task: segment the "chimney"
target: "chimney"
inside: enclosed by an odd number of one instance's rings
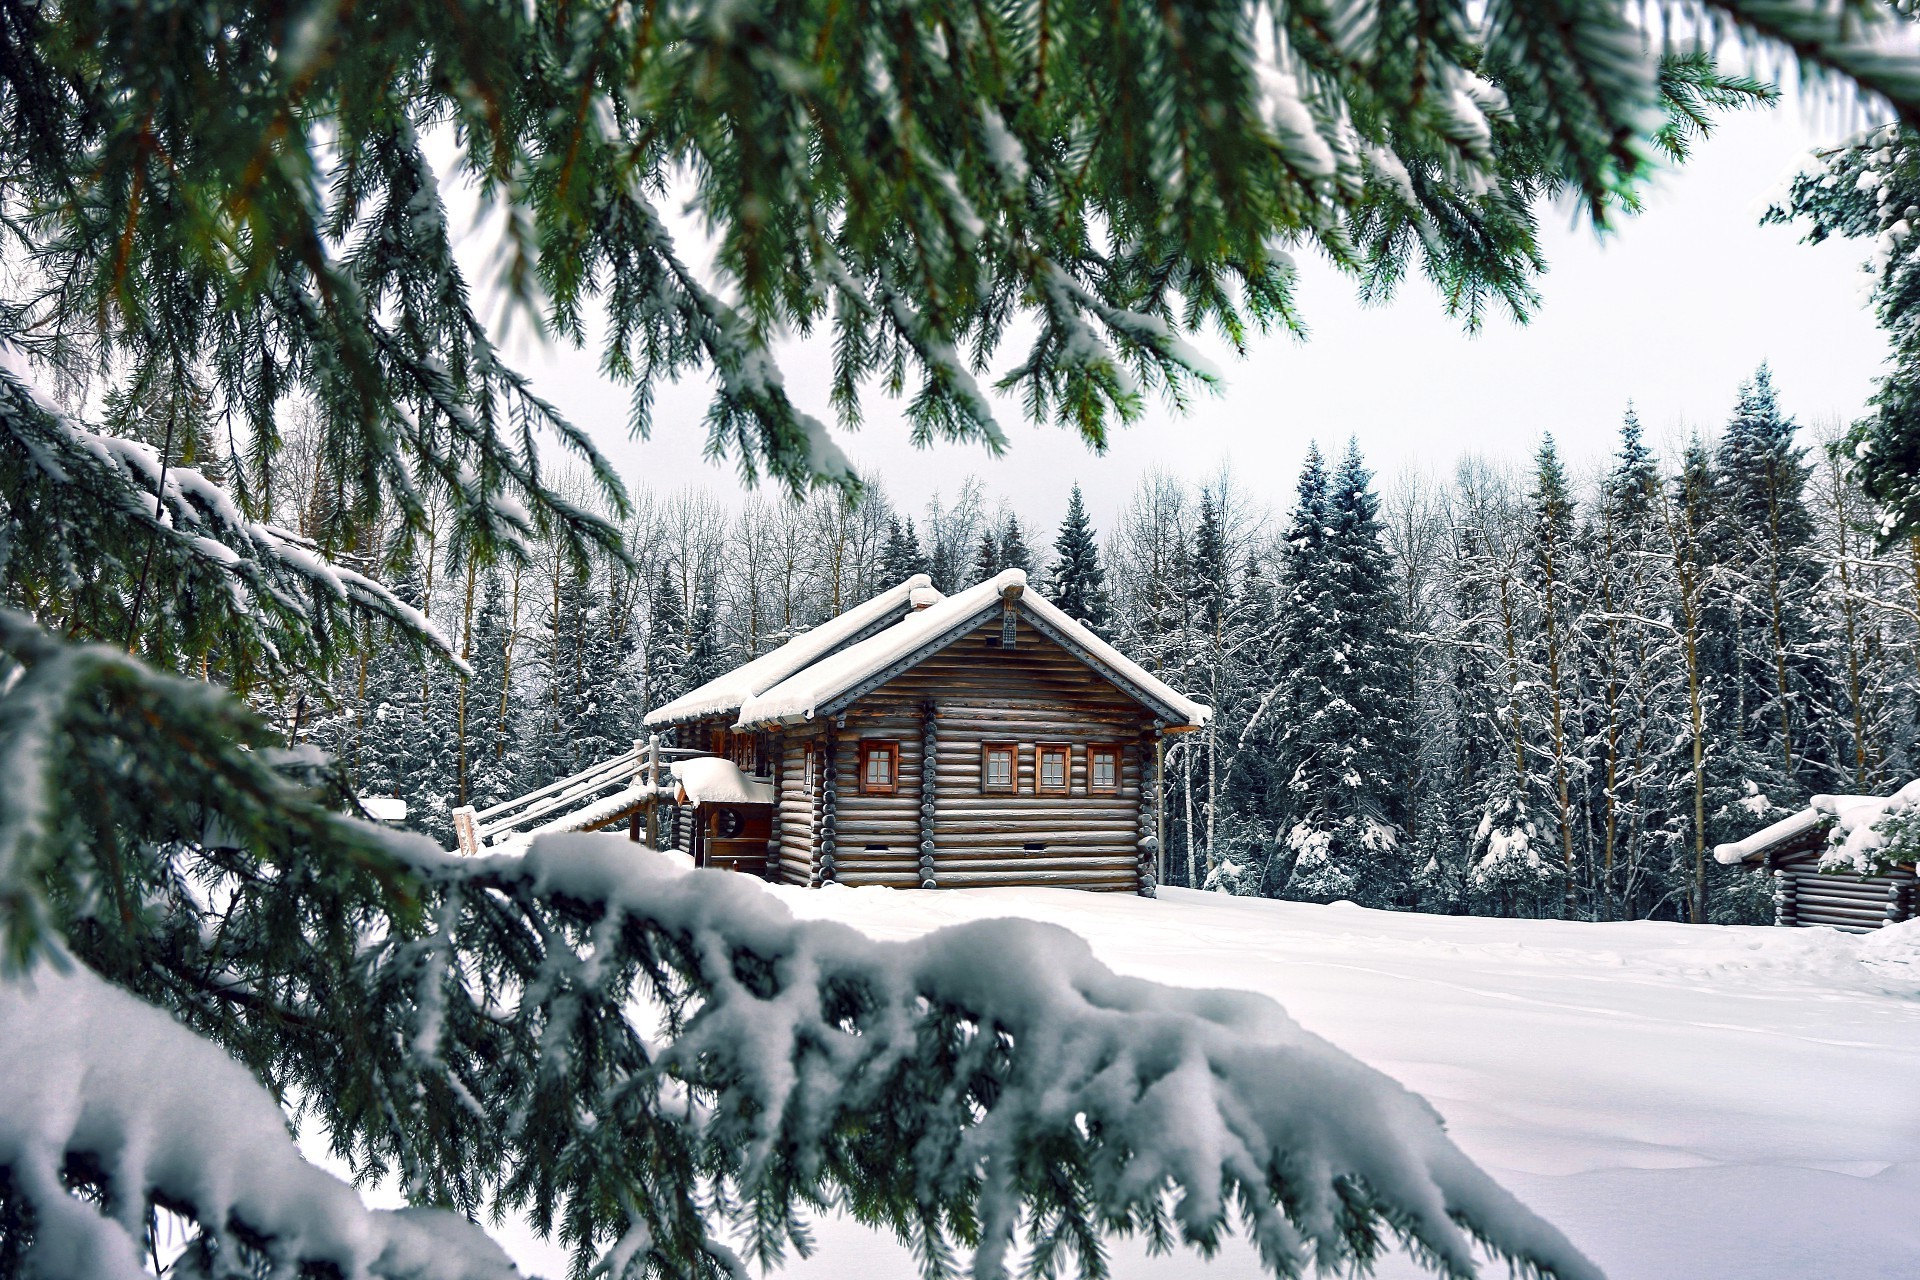
[[[930,586],[913,588],[909,596],[909,602],[913,612],[919,612],[944,599],[944,595],[938,590]]]

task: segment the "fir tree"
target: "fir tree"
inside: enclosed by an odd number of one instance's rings
[[[689,653],[692,639],[686,610],[672,564],[662,563],[649,596],[648,619],[646,634],[646,708],[651,709],[665,704],[696,686],[689,668]]]
[[[1274,658],[1281,680],[1273,747],[1276,771],[1286,782],[1282,868],[1275,881],[1290,896],[1321,900],[1345,897],[1382,906],[1399,900],[1412,883],[1401,849],[1404,815],[1396,784],[1404,774],[1408,730],[1403,686],[1405,663],[1398,604],[1368,472],[1352,444],[1331,476],[1316,447],[1303,468],[1283,550]]]
[[[1579,766],[1580,749],[1575,675],[1579,660],[1576,644],[1574,589],[1574,504],[1552,436],[1547,434],[1536,454],[1530,504],[1529,549],[1530,584],[1535,617],[1534,662],[1544,694],[1538,713],[1546,729],[1536,749],[1546,765],[1557,833],[1558,855],[1564,891],[1563,915],[1572,919],[1578,908],[1579,879],[1575,865],[1575,773]]]
[[[969,579],[970,585],[983,582],[998,574],[1003,566],[1001,559],[1002,542],[993,529],[989,528],[982,534],[976,550]]]
[[[1731,673],[1738,682],[1735,733],[1769,766],[1750,781],[1791,808],[1826,779],[1831,761],[1807,755],[1821,746],[1808,729],[1814,710],[1833,703],[1833,677],[1811,610],[1821,573],[1813,555],[1815,524],[1804,493],[1812,468],[1794,439],[1796,425],[1781,412],[1768,368],[1763,364],[1752,380],[1742,386],[1734,414],[1720,440],[1715,464],[1719,480],[1721,553],[1730,573],[1737,571],[1743,583],[1732,595],[1735,652],[1731,656]]]
[[[927,561],[916,534],[911,517],[902,522],[898,515],[889,515],[886,539],[881,558],[880,576],[887,585],[899,584],[914,576],[928,572]]]
[[[481,810],[521,793],[517,785],[522,772],[517,737],[512,731],[513,698],[507,667],[508,640],[506,611],[500,576],[491,570],[482,576],[479,606],[475,617],[471,658],[472,674],[466,685],[465,721],[465,802]]]
[[[1032,569],[1032,554],[1016,515],[1009,511],[1002,527],[997,558],[1000,570],[1017,569],[1028,571]]]
[[[1103,568],[1094,531],[1085,507],[1080,487],[1076,483],[1072,489],[1066,513],[1054,544],[1055,557],[1050,582],[1051,598],[1064,612],[1082,622],[1098,634],[1107,634],[1110,611]]]

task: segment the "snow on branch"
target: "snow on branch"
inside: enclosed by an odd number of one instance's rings
[[[290,1138],[281,1108],[242,1066],[165,1014],[75,965],[60,973],[45,965],[30,975],[0,982],[0,1232],[13,1232],[26,1272],[50,1280],[146,1280],[148,1216],[157,1206],[192,1223],[180,1274],[303,1274],[328,1264],[341,1276],[388,1280],[504,1280],[519,1273],[480,1227],[446,1210],[411,1208],[395,1212],[369,1210],[353,1188],[306,1162]]]
[[[914,1242],[931,1274],[945,1274],[955,1244],[973,1249],[976,1277],[1008,1276],[1015,1240],[1031,1240],[1043,1275],[1076,1252],[1083,1273],[1098,1274],[1101,1236],[1139,1233],[1160,1248],[1181,1240],[1207,1250],[1240,1223],[1277,1275],[1374,1259],[1393,1240],[1445,1276],[1475,1275],[1476,1244],[1528,1274],[1595,1278],[1597,1269],[1458,1151],[1429,1104],[1300,1027],[1264,996],[1174,989],[1113,974],[1078,937],[1056,927],[1016,920],[976,922],[905,942],[877,942],[836,923],[796,921],[764,888],[725,872],[687,871],[615,836],[544,836],[525,855],[425,865],[431,878],[483,888],[459,897],[482,905],[503,894],[535,914],[565,902],[591,957],[549,954],[529,988],[561,1021],[579,1019],[616,991],[628,1018],[664,1015],[662,1028],[636,1027],[657,1070],[690,1090],[701,1105],[680,1104],[698,1156],[765,1261],[797,1238],[793,1201],[837,1202]],[[574,1105],[610,1124],[637,1082],[609,1078],[600,1097],[575,1096]],[[639,1211],[604,1234],[630,1243],[668,1239],[673,1226]],[[552,1027],[543,1043],[577,1043],[578,1027]],[[626,989],[637,974],[652,975],[644,993]]]
[[[121,562],[137,571],[143,555],[158,552],[154,569],[181,589],[169,593],[177,611],[190,600],[209,613],[201,629],[226,634],[259,631],[267,617],[289,625],[274,631],[273,645],[326,629],[323,615],[336,606],[350,606],[386,620],[456,667],[465,670],[453,645],[432,622],[373,579],[328,559],[314,542],[274,524],[249,520],[222,486],[194,467],[164,465],[148,444],[88,430],[72,421],[36,389],[29,370],[11,348],[0,342],[0,473],[7,477],[18,508],[33,506],[67,546],[24,545],[0,530],[0,566],[9,570],[15,583],[33,579],[47,564]],[[81,618],[75,630],[101,632],[105,619]],[[134,619],[141,635],[155,635],[147,620]]]

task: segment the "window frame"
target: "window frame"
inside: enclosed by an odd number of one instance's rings
[[[1073,754],[1071,743],[1040,743],[1035,745],[1035,795],[1071,795]],[[1045,776],[1045,761],[1051,753],[1061,758],[1061,781],[1057,786],[1047,784]]]
[[[1100,795],[1117,795],[1121,793],[1124,771],[1124,756],[1121,744],[1113,743],[1094,743],[1087,746],[1087,794]],[[1097,785],[1094,761],[1097,753],[1110,753],[1113,761],[1113,782],[1109,785]]]
[[[858,765],[861,795],[893,795],[898,793],[900,782],[900,744],[899,739],[861,738],[858,747]],[[870,776],[870,763],[875,756],[885,756],[888,760],[888,782],[877,785]]]
[[[983,742],[981,744],[980,789],[983,794],[1013,795],[1018,793],[1019,767],[1019,744],[1011,742]],[[990,763],[993,752],[1005,751],[1009,761],[1008,780],[1005,784],[996,784],[991,781]]]
[[[811,795],[817,792],[819,784],[818,752],[816,743],[810,740],[803,743],[802,786],[805,793]]]

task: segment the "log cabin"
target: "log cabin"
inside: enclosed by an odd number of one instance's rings
[[[647,726],[731,762],[746,784],[767,787],[766,804],[694,803],[692,822],[674,821],[675,843],[705,863],[756,871],[786,883],[938,887],[1036,885],[1155,894],[1160,836],[1154,803],[1163,738],[1203,728],[1210,710],[1172,689],[1033,590],[1017,568],[948,597],[918,575],[649,713]],[[765,852],[759,868],[748,854],[757,838]]]
[[[1774,924],[1786,926],[1826,926],[1853,932],[1866,932],[1910,919],[1920,910],[1914,864],[1851,856],[1876,843],[1875,829],[1890,809],[1920,799],[1920,783],[1914,783],[1892,797],[1815,795],[1808,806],[1738,841],[1716,845],[1715,859],[1724,865],[1746,865],[1773,877]]]

